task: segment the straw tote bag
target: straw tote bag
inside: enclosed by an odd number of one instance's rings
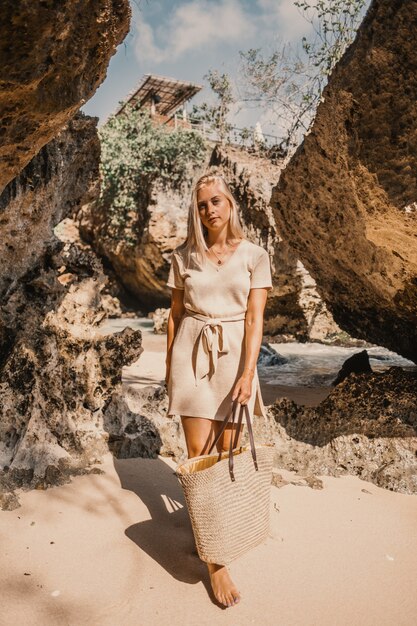
[[[234,401],[208,454],[189,459],[176,467],[175,473],[181,483],[190,517],[198,554],[202,561],[226,565],[267,538],[270,525],[270,499],[274,444],[255,444],[249,412],[247,405],[241,405],[235,434],[234,432],[236,410],[239,403]],[[229,420],[232,415],[232,429],[229,452],[211,453]],[[232,449],[233,438],[237,440],[244,410],[246,416],[250,445]]]

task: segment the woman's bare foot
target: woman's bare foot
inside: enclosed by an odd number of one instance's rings
[[[219,602],[227,606],[232,606],[240,601],[240,594],[233,582],[226,567],[222,565],[207,563],[210,576],[210,579],[214,595]]]

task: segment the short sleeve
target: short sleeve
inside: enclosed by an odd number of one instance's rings
[[[263,250],[255,263],[251,275],[250,288],[265,288],[272,289],[272,281],[270,263],[269,256],[266,250],[261,249]]]
[[[167,286],[174,288],[180,289],[184,289],[184,280],[181,274],[180,262],[175,252],[173,252],[171,258],[171,262],[167,284]]]

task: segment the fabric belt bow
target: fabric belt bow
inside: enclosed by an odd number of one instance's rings
[[[224,331],[221,320],[213,320],[205,323],[200,332],[197,341],[196,378],[196,386],[201,378],[216,370],[219,354],[225,354],[229,352],[229,346],[226,333]]]
[[[227,354],[229,351],[229,344],[227,334],[224,329],[222,322],[235,321],[245,319],[245,315],[240,315],[231,317],[213,318],[208,317],[201,314],[193,314],[192,316],[205,322],[200,331],[197,338],[196,345],[195,385],[197,386],[199,381],[207,375],[215,372],[220,354]]]

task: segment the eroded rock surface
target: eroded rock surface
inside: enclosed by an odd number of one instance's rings
[[[137,389],[124,385],[122,390],[114,394],[111,401],[105,411],[105,429],[109,434],[109,442],[110,448],[117,458],[129,458],[137,456],[148,458],[153,458],[158,454],[172,457],[178,461],[187,458],[185,439],[179,416],[167,417],[168,401],[166,386],[156,387],[150,386]]]
[[[417,3],[410,0],[374,0],[354,42],[334,71],[326,88],[312,129],[282,174],[273,193],[274,215],[282,236],[288,241],[316,281],[320,293],[340,327],[354,336],[388,348],[412,360],[417,361],[417,133],[417,50],[413,36],[417,27]]]
[[[166,334],[167,332],[168,325],[169,309],[163,308],[158,308],[151,314],[153,322],[153,330],[155,334]]]
[[[145,189],[139,189],[137,195],[137,209],[130,217],[130,221],[125,225],[125,237],[115,239],[111,233],[108,210],[100,201],[86,203],[78,215],[80,233],[84,240],[90,244],[104,262],[111,267],[124,289],[133,296],[140,307],[148,312],[160,306],[169,305],[170,289],[166,286],[172,250],[185,240],[187,227],[188,204],[192,179],[204,173],[207,163],[191,168],[189,180],[178,189],[155,182]]]
[[[128,32],[130,13],[128,0],[64,0],[58,3],[48,0],[37,2],[30,0],[3,0],[1,8],[0,31],[0,192],[59,131],[66,123],[93,94],[105,77],[108,63],[117,46]]]
[[[122,366],[136,360],[142,351],[140,332],[127,328],[110,336],[103,336],[97,327],[105,315],[100,305],[99,292],[105,281],[104,275],[89,255],[72,247],[54,256],[49,266],[45,263],[40,272],[33,275],[13,290],[7,304],[2,311],[16,307],[21,310],[18,325],[18,332],[0,371],[0,466],[7,471],[7,485],[36,487],[59,483],[69,475],[84,470],[106,451],[108,438],[103,425],[103,411],[111,397],[121,384]],[[66,267],[65,277],[71,274],[73,280],[62,285],[56,272],[57,265]]]
[[[128,329],[107,338],[97,329],[105,314],[100,298],[106,280],[101,264],[93,254],[73,243],[63,243],[55,236],[54,225],[94,194],[98,176],[99,146],[94,120],[80,115],[68,124],[58,137],[42,148],[18,177],[7,186],[1,197],[1,247],[3,263],[0,285],[0,446],[0,486],[3,491],[18,486],[42,487],[67,480],[70,474],[86,471],[107,448],[108,433],[104,430],[103,411],[120,384],[122,367],[136,360],[141,352],[141,332]],[[10,498],[6,497],[5,506],[10,506]]]
[[[385,488],[404,493],[417,494],[417,372],[403,370],[399,368],[391,368],[384,373],[352,374],[341,383],[316,407],[301,406],[285,398],[269,406],[265,418],[257,417],[254,421],[255,442],[276,443],[274,484],[278,484],[277,472],[281,469],[292,470],[305,478],[298,483],[320,489],[320,481],[312,477],[323,475],[339,476],[350,474]],[[186,445],[179,416],[167,417],[168,400],[165,387],[150,387],[134,390],[125,385],[122,392],[115,395],[105,412],[105,423],[114,453],[122,457],[139,456],[151,457],[157,454],[172,456],[177,463],[187,459]],[[242,445],[250,445],[246,426],[242,438]]]
[[[9,287],[21,279],[29,271],[37,267],[44,257],[49,247],[53,250],[57,241],[53,231],[55,226],[75,209],[82,197],[84,202],[97,194],[98,184],[98,167],[100,148],[94,119],[79,114],[65,126],[55,139],[41,149],[17,178],[10,183],[0,196],[0,256],[2,263],[0,278],[0,297],[5,297]]]
[[[335,475],[352,474],[385,488],[404,493],[417,493],[417,373],[391,367],[386,373],[352,374],[335,388],[317,407],[300,406],[287,399],[279,400],[268,408],[268,419],[259,419],[255,422],[256,438],[260,441],[275,441],[277,452],[275,462],[276,467],[296,471],[304,475]]]
[[[127,0],[45,1],[34,3],[27,0],[18,3],[7,0],[2,3],[0,83],[0,251],[1,259],[0,292],[0,468],[0,486],[2,506],[9,508],[18,505],[11,491],[16,485],[41,487],[66,480],[69,474],[85,471],[106,448],[107,433],[103,430],[102,412],[120,383],[122,366],[136,359],[141,351],[141,334],[127,329],[111,337],[103,337],[96,327],[105,314],[100,296],[105,280],[101,265],[95,257],[81,247],[58,241],[53,228],[64,218],[97,195],[99,144],[94,120],[75,114],[104,78],[109,59],[129,29],[130,8]]]

